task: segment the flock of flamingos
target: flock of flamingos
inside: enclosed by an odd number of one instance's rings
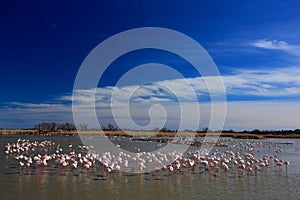
[[[87,173],[93,169],[98,172],[101,176],[108,176],[108,174],[119,174],[123,172],[128,172],[132,169],[137,173],[145,173],[150,166],[154,169],[152,173],[161,174],[186,173],[190,172],[197,173],[209,173],[215,176],[233,174],[237,177],[252,175],[256,175],[264,171],[270,170],[274,170],[279,172],[288,171],[289,161],[280,159],[281,146],[277,144],[254,142],[242,142],[231,140],[229,146],[221,152],[217,148],[210,152],[189,151],[183,154],[175,152],[165,153],[138,152],[133,156],[121,151],[116,155],[110,152],[100,153],[95,152],[92,146],[88,147],[83,145],[75,146],[71,144],[65,147],[48,140],[38,141],[31,141],[24,139],[18,139],[15,143],[6,143],[4,151],[8,159],[14,159],[15,164],[19,166],[22,170],[34,171],[40,169],[54,168],[61,172],[68,171],[72,173]],[[269,148],[271,153],[267,155],[261,154],[259,148]]]

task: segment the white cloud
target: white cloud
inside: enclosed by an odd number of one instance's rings
[[[116,105],[121,102],[144,103],[163,102],[172,102],[176,101],[185,102],[195,102],[199,100],[207,99],[211,93],[217,94],[221,95],[224,91],[222,85],[216,85],[217,81],[221,77],[213,76],[201,77],[182,79],[178,79],[159,81],[140,86],[135,85],[131,86],[115,87],[109,87],[86,90],[79,90],[74,93],[73,99],[84,106],[85,105],[89,105],[93,100],[95,90],[96,107],[106,107],[112,104]],[[226,88],[226,92],[227,96],[234,95],[238,95],[242,98],[246,96],[265,97],[271,97],[275,98],[280,97],[300,97],[300,67],[286,67],[286,68],[252,70],[238,70],[231,74],[222,76],[223,82]],[[60,99],[72,100],[72,95],[63,97]],[[208,89],[207,85],[212,86]]]
[[[228,129],[230,128],[239,129],[253,129],[257,128],[262,129],[295,129],[300,127],[300,101],[271,101],[246,101],[244,102],[229,102],[227,105],[227,114],[225,127]]]
[[[235,74],[223,77],[224,82],[227,88],[227,94],[251,95],[263,97],[288,97],[300,95],[300,67],[286,67],[288,68],[283,68],[260,70],[238,70]]]
[[[284,50],[291,49],[291,45],[290,47],[285,41],[271,40],[261,39],[263,40],[258,40],[252,43],[252,45],[253,45],[257,47],[269,49],[275,49]]]
[[[298,56],[300,55],[300,46],[296,45],[291,45],[284,41],[276,40],[272,40],[262,39],[251,43],[251,45],[260,48],[276,50],[281,50],[293,55]]]
[[[24,108],[30,108],[34,109],[43,108],[50,108],[54,107],[63,106],[62,104],[47,104],[43,103],[39,104],[31,103],[13,102],[11,102],[10,105],[19,106],[17,107]]]
[[[32,128],[36,123],[44,121],[55,121],[59,122],[72,121],[72,109],[70,105],[56,104],[46,104],[40,103],[42,104],[25,103],[13,102],[12,104],[4,107],[0,108],[0,128]]]
[[[295,129],[300,127],[300,101],[271,101],[239,101],[237,102],[227,102],[227,111],[226,120],[224,128],[240,130],[246,129],[250,130],[255,128],[264,129]],[[149,114],[149,107],[146,107],[141,104],[136,105],[132,105],[131,110],[132,108],[131,116],[137,124],[147,125],[150,121],[150,115],[153,121],[152,123],[153,127],[145,126],[153,129],[154,126],[158,126],[167,119],[166,127],[173,128],[177,128],[179,120],[184,119],[185,122],[181,129],[189,129],[194,125],[193,122],[196,116],[195,110],[200,109],[200,128],[208,126],[211,115],[211,103],[200,103],[200,105],[190,102],[188,103],[183,103],[181,108],[186,111],[184,115],[181,114],[178,106],[173,103],[162,104],[168,115],[167,118],[162,112],[161,108],[156,109]],[[0,127],[16,128],[19,127],[33,127],[35,123],[43,121],[72,121],[72,110],[70,105],[56,105],[43,107],[42,105],[35,104],[32,109],[29,103],[26,108],[2,108],[0,118]],[[122,123],[124,128],[134,128],[134,126],[124,125],[125,124],[129,122],[127,114],[123,107],[121,106],[116,109],[117,116],[113,116]],[[100,121],[105,125],[111,121],[112,115],[110,109],[106,108],[102,108],[98,110],[101,115]],[[217,113],[214,120],[221,118],[222,113]],[[216,106],[220,103],[215,103]]]
[[[152,116],[154,121],[153,125],[162,123],[164,115],[160,109],[149,110],[153,104],[160,104],[168,114],[167,122],[167,126],[172,128],[180,120],[181,115],[176,98],[181,102],[183,107],[186,111],[182,117],[188,121],[193,122],[197,109],[197,97],[200,100],[200,106],[201,124],[204,126],[209,123],[210,115],[210,104],[204,100],[212,92],[218,94],[222,94],[222,87],[219,85],[214,85],[215,79],[220,77],[209,76],[204,78],[212,86],[210,93],[202,77],[192,78],[168,80],[155,82],[142,86],[136,86],[138,85],[117,87],[93,88],[86,90],[80,90],[76,91],[74,96],[70,95],[64,95],[57,99],[57,103],[43,103],[39,104],[15,102],[0,108],[0,127],[8,127],[15,120],[14,124],[23,127],[29,127],[40,121],[72,121],[72,112],[71,103],[72,99],[81,105],[84,111],[83,114],[88,115],[88,110],[93,109],[90,105],[94,100],[94,94],[96,91],[95,102],[97,112],[101,118],[103,124],[110,122],[112,117],[111,104],[115,110],[115,118],[119,120],[124,125],[121,127],[133,128],[125,125],[128,120],[127,102],[130,101],[130,113],[138,124],[145,124],[149,123],[149,116]],[[272,70],[268,69],[252,70],[238,70],[231,74],[222,76],[226,88],[227,96],[235,95],[245,101],[233,102],[228,102],[226,123],[225,127],[242,129],[261,128],[276,128],[285,127],[295,128],[300,125],[299,116],[300,110],[300,102],[281,101],[275,102],[268,102],[264,97],[271,97],[274,99],[281,97],[299,99],[300,95],[300,67],[296,67],[277,68]],[[248,101],[244,99],[247,96],[256,97],[262,101]],[[197,94],[196,100],[193,92]],[[184,128],[190,128],[187,124]]]

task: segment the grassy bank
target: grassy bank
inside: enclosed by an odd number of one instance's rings
[[[274,138],[300,138],[300,134],[273,134],[269,133],[267,134],[237,133],[207,133],[185,132],[165,132],[143,131],[127,131],[125,132],[120,130],[116,131],[105,131],[91,130],[86,131],[80,131],[80,134],[93,135],[102,135],[113,136],[136,137],[169,137],[180,136],[185,137],[183,136],[189,137],[194,136],[198,137],[213,136],[228,137],[246,139],[253,139]],[[17,129],[15,130],[0,130],[0,135],[76,135],[79,133],[76,131],[66,131],[44,132],[39,132],[36,130],[27,130]]]

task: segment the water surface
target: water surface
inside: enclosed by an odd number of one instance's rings
[[[4,148],[5,144],[15,142],[18,138],[41,141],[47,139],[63,146],[67,146],[72,143],[74,147],[81,144],[80,138],[73,136],[52,136],[46,137],[24,136],[0,136],[0,191],[1,199],[114,199],[212,199],[299,199],[300,195],[300,139],[274,139],[252,140],[235,140],[228,138],[221,138],[221,142],[227,144],[231,147],[231,143],[242,144],[247,142],[254,143],[258,142],[262,143],[261,147],[256,147],[258,157],[264,154],[272,155],[279,147],[281,151],[278,158],[288,160],[290,164],[287,171],[283,168],[279,169],[271,166],[266,170],[248,175],[245,173],[241,176],[235,176],[233,172],[223,173],[219,173],[216,177],[213,173],[205,172],[190,172],[155,174],[154,173],[138,174],[114,173],[104,177],[95,170],[79,170],[75,173],[69,170],[61,171],[61,169],[53,168],[49,167],[40,169],[32,168],[28,169],[19,167],[18,162],[12,156],[4,154]],[[119,138],[117,142],[122,146],[133,141],[123,138]],[[149,142],[136,141],[139,148],[146,146],[149,148]],[[217,149],[222,152],[228,150],[224,146]],[[195,150],[200,149],[197,147],[193,147],[189,150]],[[232,150],[241,151],[235,146]],[[293,144],[283,144],[290,141]],[[268,146],[269,143],[274,146]]]

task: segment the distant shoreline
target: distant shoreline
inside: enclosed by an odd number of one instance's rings
[[[100,135],[113,136],[136,137],[172,137],[176,136],[183,137],[189,137],[193,136],[198,137],[213,136],[228,137],[246,139],[253,139],[276,138],[300,138],[300,134],[295,133],[291,134],[279,134],[270,132],[266,134],[264,133],[255,134],[253,133],[240,133],[242,132],[234,133],[227,133],[229,132],[223,133],[200,133],[188,131],[176,132],[165,132],[143,131],[134,131],[130,130],[125,132],[121,130],[113,131],[86,130],[88,131],[80,131],[81,135],[85,134],[86,135]],[[58,131],[50,132],[52,131],[42,132],[37,131],[39,130],[29,129],[4,130],[6,129],[0,131],[0,135],[31,135],[42,136],[47,135],[51,136],[60,135],[78,135],[78,131]]]

